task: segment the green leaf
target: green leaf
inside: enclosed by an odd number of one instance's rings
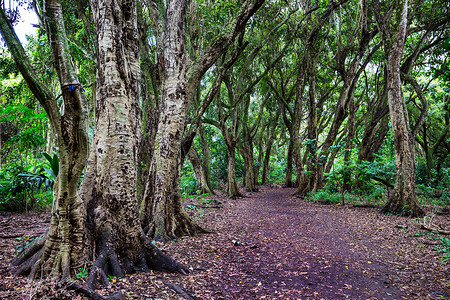
[[[44,171],[48,173],[46,174],[49,174],[52,178],[56,179],[57,176],[55,175],[52,169],[48,169],[44,168]]]
[[[48,154],[44,152],[45,153],[42,153],[44,157],[45,157],[50,164],[52,163],[52,157]]]
[[[450,38],[447,38],[444,43],[443,46],[444,49],[449,50],[450,50]]]

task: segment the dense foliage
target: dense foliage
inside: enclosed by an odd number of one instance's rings
[[[255,183],[299,184],[303,175],[311,179],[321,168],[323,184],[308,191],[310,200],[334,203],[349,202],[385,202],[396,181],[395,149],[386,100],[386,61],[377,27],[375,12],[370,9],[371,1],[342,1],[342,5],[331,7],[327,1],[319,1],[316,7],[309,3],[303,7],[296,1],[270,1],[249,22],[245,34],[239,36],[230,49],[203,77],[197,96],[190,108],[190,122],[211,93],[212,87],[219,82],[219,90],[203,116],[201,128],[208,145],[202,144],[198,133],[191,145],[202,160],[202,166],[209,168],[213,188],[226,190],[229,161],[225,132],[236,143],[232,145],[236,160],[236,177],[247,188],[251,187],[247,175],[252,171]],[[421,204],[450,205],[450,77],[448,52],[450,48],[448,3],[444,1],[411,1],[409,8],[409,25],[402,61],[404,97],[414,138],[417,193]],[[2,48],[0,54],[0,124],[1,128],[0,173],[0,209],[19,211],[31,209],[44,209],[51,204],[53,182],[56,178],[52,132],[43,110],[27,87],[6,48]],[[95,80],[95,30],[90,9],[87,1],[80,1],[75,5],[62,0],[71,55],[89,102],[94,98],[93,84]],[[191,9],[200,13],[190,12],[188,47],[192,58],[199,47],[208,47],[223,30],[227,20],[240,8],[237,1],[193,1]],[[43,82],[58,94],[56,73],[50,61],[51,54],[45,31],[42,26],[35,35],[29,36],[26,50]],[[194,168],[186,157],[182,167],[181,186],[184,195],[200,193]],[[155,32],[147,6],[143,4],[142,14],[150,24],[146,29],[150,49],[158,52]],[[335,122],[348,76],[354,76],[353,89],[345,102],[342,120]],[[369,31],[373,32],[362,53],[361,61],[356,67],[361,69],[357,76],[349,72],[362,46],[362,40]],[[385,13],[392,3],[386,1],[374,1],[375,5]],[[221,76],[222,70],[237,50],[240,54]],[[367,24],[362,23],[361,4],[366,11]],[[412,77],[418,85],[418,90],[406,76]],[[91,104],[91,135],[93,128],[93,109]],[[335,136],[329,132],[337,125]],[[156,65],[155,56],[149,56]]]

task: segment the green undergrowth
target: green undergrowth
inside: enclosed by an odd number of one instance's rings
[[[346,204],[365,205],[363,204],[376,205],[380,205],[383,203],[383,199],[382,194],[370,194],[366,195],[357,193],[351,193],[347,192],[343,193],[330,191],[325,189],[322,189],[315,192],[310,192],[307,196],[306,200],[318,203],[339,205]]]
[[[446,262],[450,260],[450,238],[448,237],[440,237],[441,245],[437,246],[436,249],[438,252],[443,253],[441,260],[442,262]]]
[[[211,209],[214,204],[214,199],[208,198],[209,194],[205,193],[206,194],[193,195],[189,196],[185,195],[183,195],[182,200],[182,202],[189,202],[189,203],[185,205],[186,210],[192,215],[194,220],[199,220],[203,218],[204,214],[207,209]]]

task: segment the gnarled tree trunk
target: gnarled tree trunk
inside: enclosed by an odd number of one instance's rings
[[[91,247],[95,249],[94,264],[87,282],[90,287],[95,287],[99,277],[106,285],[106,270],[115,276],[122,276],[140,269],[145,271],[150,267],[185,273],[186,269],[162,253],[146,239],[139,219],[136,187],[137,183],[137,151],[140,135],[140,111],[139,107],[140,87],[140,66],[137,28],[136,1],[115,1],[105,0],[91,3],[97,30],[98,53],[97,67],[96,124],[88,167],[81,190],[88,207],[88,226],[92,231]]]
[[[88,149],[86,100],[80,84],[74,71],[68,50],[61,6],[57,0],[48,0],[46,4],[46,24],[53,55],[54,63],[59,78],[64,106],[64,112],[60,113],[57,105],[56,98],[38,78],[29,61],[3,10],[0,8],[0,30],[13,57],[28,86],[44,108],[50,121],[55,138],[59,163],[59,174],[54,186],[54,199],[51,215],[51,224],[49,230],[42,236],[37,239],[12,262],[16,267],[16,274],[29,274],[29,278],[53,276],[65,278],[70,277],[71,269],[84,261],[87,256],[85,226],[86,211],[83,203],[77,193],[78,183],[87,158]]]
[[[388,101],[395,148],[396,176],[396,183],[394,189],[393,196],[389,198],[383,209],[384,212],[389,212],[404,215],[421,216],[425,214],[417,201],[415,191],[415,177],[414,140],[409,125],[408,113],[402,92],[402,82],[400,76],[400,69],[407,27],[408,0],[402,0],[394,14],[393,20],[398,22],[395,32],[390,32],[389,27],[378,13],[377,18],[377,23],[382,34],[385,50],[387,53],[387,83]]]

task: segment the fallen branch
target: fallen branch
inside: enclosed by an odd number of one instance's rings
[[[445,235],[450,235],[450,231],[449,231],[445,229],[441,226],[440,225],[436,226],[432,224],[433,218],[434,220],[435,215],[433,215],[429,218],[428,222],[426,217],[423,218],[423,223],[421,223],[420,229],[423,229],[432,232],[434,232]]]
[[[420,229],[423,229],[432,232],[434,232],[445,235],[450,235],[450,231],[441,229],[434,227],[428,226],[422,223]]]
[[[392,184],[385,180],[379,177],[375,176],[371,176],[372,179],[379,182],[383,184],[387,187],[392,189],[395,187]]]

